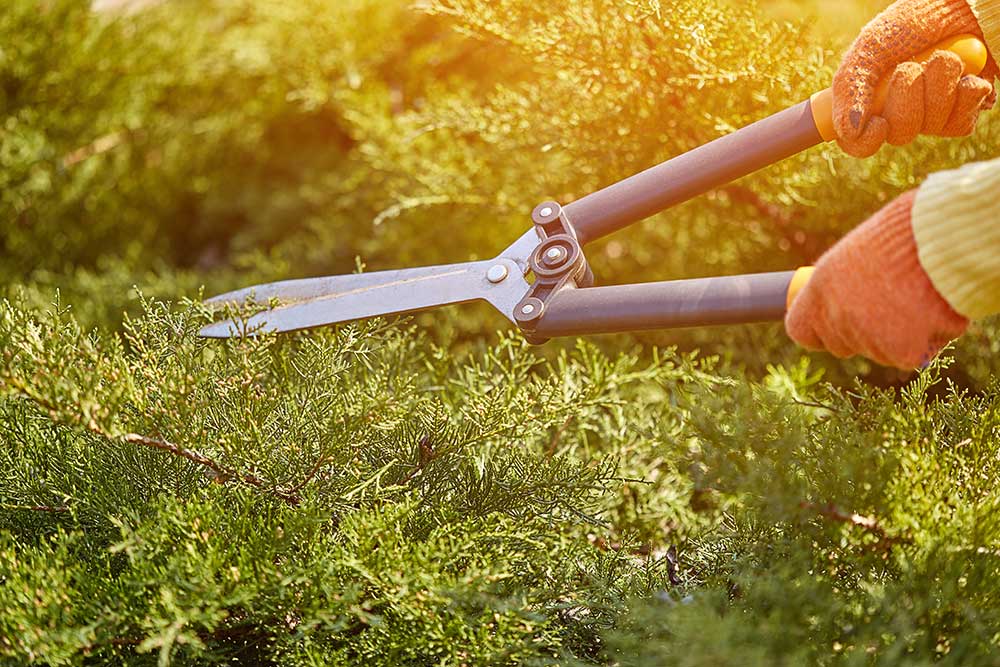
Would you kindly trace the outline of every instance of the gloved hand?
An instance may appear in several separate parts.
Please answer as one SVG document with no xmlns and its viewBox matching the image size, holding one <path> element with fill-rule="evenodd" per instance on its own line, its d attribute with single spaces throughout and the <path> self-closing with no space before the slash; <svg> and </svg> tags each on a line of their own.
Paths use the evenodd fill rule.
<svg viewBox="0 0 1000 667">
<path fill-rule="evenodd" d="M 924 65 L 906 61 L 950 37 L 968 33 L 982 37 L 982 31 L 966 0 L 897 0 L 864 28 L 844 59 L 834 79 L 834 124 L 842 150 L 857 157 L 872 156 L 885 142 L 900 145 L 910 142 L 919 134 L 946 136 L 965 136 L 973 131 L 980 111 L 992 108 L 996 101 L 993 83 L 1000 70 L 992 56 L 981 76 L 962 76 L 961 60 L 953 54 L 940 52 Z M 880 116 L 873 116 L 873 103 L 877 85 L 886 76 L 892 76 L 886 107 Z"/>
<path fill-rule="evenodd" d="M 970 322 L 954 310 L 936 290 L 920 263 L 911 223 L 911 212 L 917 191 L 911 191 L 895 200 L 845 237 L 818 261 L 815 274 L 793 303 L 786 317 L 786 329 L 791 338 L 807 349 L 825 349 L 841 358 L 862 355 L 883 365 L 911 370 L 925 364 L 949 342 L 965 333 Z"/>
</svg>

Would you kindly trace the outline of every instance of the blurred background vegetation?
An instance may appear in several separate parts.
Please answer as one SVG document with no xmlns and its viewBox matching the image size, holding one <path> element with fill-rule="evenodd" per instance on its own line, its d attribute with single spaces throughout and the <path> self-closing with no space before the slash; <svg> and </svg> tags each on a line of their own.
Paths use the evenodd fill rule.
<svg viewBox="0 0 1000 667">
<path fill-rule="evenodd" d="M 792 104 L 827 86 L 848 41 L 887 2 L 798 0 L 298 0 L 167 0 L 132 4 L 83 0 L 5 0 L 0 11 L 0 280 L 8 300 L 0 311 L 0 435 L 7 460 L 0 477 L 0 585 L 0 649 L 13 659 L 74 663 L 155 659 L 228 660 L 249 650 L 261 664 L 318 664 L 353 659 L 372 664 L 859 664 L 985 659 L 996 642 L 999 473 L 990 462 L 999 422 L 1000 328 L 981 322 L 950 353 L 956 359 L 919 376 L 798 351 L 778 324 L 602 337 L 528 349 L 488 307 L 471 306 L 418 315 L 387 331 L 379 323 L 252 343 L 208 344 L 193 337 L 206 313 L 179 301 L 269 280 L 491 257 L 524 230 L 535 203 L 551 198 L 566 202 Z M 1000 154 L 1000 116 L 994 113 L 966 140 L 925 139 L 862 162 L 822 146 L 647 221 L 587 249 L 603 284 L 789 269 L 812 262 L 841 235 L 932 172 Z M 277 480 L 307 479 L 297 509 L 274 508 L 238 470 Z M 187 445 L 226 463 L 208 483 L 191 460 L 176 462 L 156 437 Z M 490 631 L 464 633 L 488 616 Z M 205 523 L 227 527 L 205 538 Z M 238 573 L 259 567 L 252 584 Z"/>
<path fill-rule="evenodd" d="M 0 62 L 2 125 L 0 247 L 4 282 L 31 286 L 45 304 L 55 287 L 89 324 L 111 323 L 136 303 L 136 291 L 172 299 L 271 279 L 350 272 L 360 263 L 372 270 L 489 256 L 524 229 L 533 204 L 549 196 L 566 202 L 788 105 L 828 83 L 839 53 L 860 25 L 885 2 L 637 3 L 618 6 L 561 1 L 536 9 L 523 2 L 312 0 L 289 7 L 279 2 L 152 2 L 141 11 L 109 10 L 95 15 L 83 0 L 13 0 L 0 18 L 7 41 Z M 974 138 L 962 142 L 930 140 L 862 162 L 847 159 L 834 147 L 819 148 L 655 218 L 588 251 L 602 283 L 786 269 L 809 263 L 844 232 L 930 172 L 995 154 L 997 124 L 988 119 Z M 773 326 L 601 339 L 600 345 L 671 344 L 723 353 L 752 367 L 797 356 Z M 459 345 L 488 338 L 504 322 L 484 308 L 418 318 L 435 336 Z M 893 382 L 897 377 L 853 362 L 847 373 L 874 374 L 873 382 Z"/>
</svg>

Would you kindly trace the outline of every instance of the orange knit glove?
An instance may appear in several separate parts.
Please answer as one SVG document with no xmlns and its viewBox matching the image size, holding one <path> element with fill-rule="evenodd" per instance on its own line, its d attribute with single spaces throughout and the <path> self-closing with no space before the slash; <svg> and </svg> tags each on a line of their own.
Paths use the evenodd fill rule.
<svg viewBox="0 0 1000 667">
<path fill-rule="evenodd" d="M 982 37 L 982 32 L 967 0 L 898 0 L 866 26 L 845 57 L 834 79 L 834 124 L 842 150 L 857 157 L 867 157 L 876 153 L 885 142 L 900 145 L 908 143 L 921 134 L 944 136 L 963 136 L 972 133 L 981 110 L 992 108 L 996 100 L 993 83 L 1000 70 L 991 56 L 981 76 L 962 76 L 962 62 L 955 54 L 940 52 L 925 64 L 906 61 L 949 37 L 970 33 Z M 891 76 L 886 107 L 880 116 L 873 116 L 873 102 L 877 85 L 885 76 Z"/>
<path fill-rule="evenodd" d="M 798 344 L 810 349 L 825 349 L 841 358 L 862 355 L 883 365 L 912 370 L 928 362 L 945 345 L 965 332 L 970 322 L 952 308 L 936 290 L 920 263 L 911 223 L 911 213 L 916 191 L 911 191 L 895 200 L 845 237 L 819 260 L 815 274 L 793 303 L 786 318 L 786 331 Z"/>
</svg>

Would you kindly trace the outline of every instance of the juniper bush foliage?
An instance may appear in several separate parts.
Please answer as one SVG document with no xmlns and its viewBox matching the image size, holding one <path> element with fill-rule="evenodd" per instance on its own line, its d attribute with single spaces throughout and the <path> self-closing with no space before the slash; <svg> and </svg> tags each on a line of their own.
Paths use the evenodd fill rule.
<svg viewBox="0 0 1000 667">
<path fill-rule="evenodd" d="M 552 196 L 564 202 L 801 99 L 827 83 L 847 35 L 834 22 L 802 21 L 806 9 L 861 21 L 878 3 L 565 0 L 338 0 L 171 0 L 134 12 L 95 13 L 86 0 L 8 0 L 0 10 L 0 272 L 5 284 L 0 309 L 0 661 L 11 664 L 716 665 L 993 664 L 1000 621 L 997 437 L 1000 426 L 997 327 L 983 323 L 931 368 L 910 377 L 796 351 L 773 326 L 572 341 L 533 350 L 491 313 L 475 308 L 276 337 L 209 343 L 194 334 L 209 319 L 201 294 L 262 280 L 484 257 L 521 232 L 533 203 Z M 622 281 L 788 268 L 811 261 L 842 232 L 931 171 L 996 154 L 998 123 L 987 117 L 976 135 L 962 142 L 929 140 L 858 163 L 824 146 L 683 206 L 589 250 L 597 272 Z"/>
</svg>

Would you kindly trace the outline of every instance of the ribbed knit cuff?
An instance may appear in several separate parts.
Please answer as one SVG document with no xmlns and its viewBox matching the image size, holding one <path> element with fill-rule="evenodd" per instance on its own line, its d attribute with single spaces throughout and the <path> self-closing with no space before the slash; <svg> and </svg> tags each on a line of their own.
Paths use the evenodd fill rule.
<svg viewBox="0 0 1000 667">
<path fill-rule="evenodd" d="M 960 169 L 932 174 L 919 189 L 913 211 L 913 229 L 921 263 L 935 287 L 956 311 L 974 321 L 1000 312 L 1000 160 L 966 165 Z"/>
<path fill-rule="evenodd" d="M 987 46 L 991 54 L 1000 53 L 1000 0 L 968 0 L 969 5 L 977 19 L 983 32 Z"/>
</svg>

